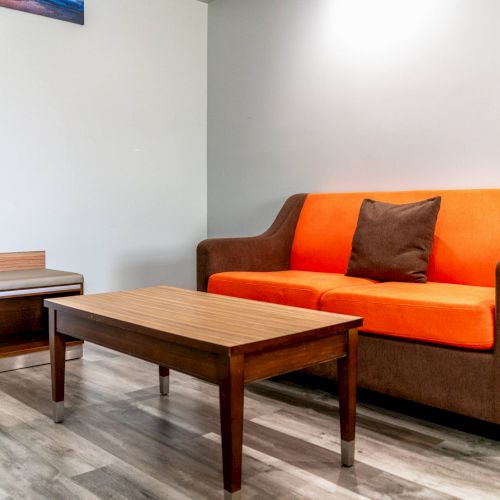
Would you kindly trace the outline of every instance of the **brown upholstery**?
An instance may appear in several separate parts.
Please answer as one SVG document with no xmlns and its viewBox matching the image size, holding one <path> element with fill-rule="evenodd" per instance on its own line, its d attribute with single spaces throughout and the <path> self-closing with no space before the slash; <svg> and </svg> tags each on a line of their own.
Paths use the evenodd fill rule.
<svg viewBox="0 0 500 500">
<path fill-rule="evenodd" d="M 254 237 L 209 239 L 201 242 L 197 248 L 197 288 L 201 291 L 207 290 L 209 276 L 215 273 L 233 271 L 276 271 L 289 269 L 291 248 L 299 215 L 306 196 L 305 194 L 297 194 L 287 200 L 270 228 L 262 234 Z"/>
<path fill-rule="evenodd" d="M 374 391 L 495 423 L 500 425 L 500 262 L 496 267 L 496 280 L 495 335 L 493 349 L 488 351 L 476 351 L 364 333 L 360 334 L 359 386 Z M 288 199 L 271 228 L 260 236 L 252 238 L 211 239 L 200 243 L 198 247 L 198 289 L 206 292 L 208 279 L 213 274 L 230 271 L 274 271 L 290 269 L 290 253 L 298 219 L 306 197 L 303 193 Z M 311 369 L 313 373 L 336 379 L 335 365 L 327 363 Z M 481 279 L 491 287 L 485 266 L 479 268 L 484 275 Z M 324 254 L 332 253 L 332 249 L 323 249 Z M 493 222 L 498 215 L 492 214 Z"/>
<path fill-rule="evenodd" d="M 494 351 L 494 364 L 493 368 L 494 380 L 494 399 L 496 422 L 500 424 L 500 261 L 496 268 L 496 327 Z"/>
<path fill-rule="evenodd" d="M 372 335 L 361 332 L 359 340 L 359 370 L 358 387 L 458 413 L 490 422 L 500 423 L 500 416 L 495 406 L 495 400 L 498 409 L 498 380 L 495 382 L 494 356 L 491 352 L 469 351 L 431 344 L 427 344 Z M 336 380 L 336 367 L 334 363 L 325 363 L 307 370 L 311 373 Z"/>
</svg>

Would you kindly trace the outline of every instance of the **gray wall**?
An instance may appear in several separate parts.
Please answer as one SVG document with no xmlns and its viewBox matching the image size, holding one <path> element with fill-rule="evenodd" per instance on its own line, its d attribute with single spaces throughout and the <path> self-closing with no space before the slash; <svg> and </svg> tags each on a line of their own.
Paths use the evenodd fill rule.
<svg viewBox="0 0 500 500">
<path fill-rule="evenodd" d="M 420 188 L 500 187 L 500 29 L 500 2 L 496 0 L 213 0 L 208 7 L 208 230 L 210 236 L 257 233 L 268 226 L 284 199 L 292 193 L 322 191 L 398 190 Z"/>
<path fill-rule="evenodd" d="M 0 251 L 47 250 L 48 266 L 85 273 L 87 292 L 167 283 L 193 287 L 195 243 L 206 236 L 206 41 L 207 5 L 194 0 L 86 0 L 86 23 L 84 27 L 0 7 L 0 165 L 1 179 L 0 214 L 1 226 Z"/>
</svg>

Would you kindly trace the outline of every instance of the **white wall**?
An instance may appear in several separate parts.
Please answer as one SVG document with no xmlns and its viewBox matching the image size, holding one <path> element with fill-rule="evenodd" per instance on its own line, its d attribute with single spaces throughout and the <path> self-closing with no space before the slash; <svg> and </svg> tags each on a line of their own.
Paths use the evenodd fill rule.
<svg viewBox="0 0 500 500">
<path fill-rule="evenodd" d="M 500 1 L 494 0 L 215 0 L 209 4 L 208 142 L 209 236 L 256 233 L 268 226 L 285 198 L 296 192 L 333 191 L 392 190 L 420 188 L 500 187 Z"/>
<path fill-rule="evenodd" d="M 206 24 L 207 6 L 195 0 L 86 0 L 86 26 L 80 26 L 11 10 L 0 8 L 0 251 L 46 249 L 49 267 L 85 273 L 87 292 L 165 283 L 194 287 L 194 255 L 196 243 L 206 236 Z"/>
</svg>

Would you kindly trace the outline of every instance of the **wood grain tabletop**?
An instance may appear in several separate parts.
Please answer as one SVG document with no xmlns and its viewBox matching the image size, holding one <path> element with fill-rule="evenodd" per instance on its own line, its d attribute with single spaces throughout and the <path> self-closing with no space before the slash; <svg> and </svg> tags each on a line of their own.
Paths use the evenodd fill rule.
<svg viewBox="0 0 500 500">
<path fill-rule="evenodd" d="M 270 342 L 277 344 L 285 343 L 293 337 L 297 342 L 302 337 L 327 335 L 358 327 L 362 324 L 362 318 L 262 302 L 182 289 L 168 286 L 157 286 L 148 288 L 45 300 L 45 305 L 49 308 L 116 326 L 141 328 L 142 333 L 148 333 L 157 337 L 163 335 L 176 337 L 179 343 L 191 344 L 195 341 L 225 348 L 239 347 L 238 351 L 253 350 L 258 346 L 262 347 Z"/>
</svg>

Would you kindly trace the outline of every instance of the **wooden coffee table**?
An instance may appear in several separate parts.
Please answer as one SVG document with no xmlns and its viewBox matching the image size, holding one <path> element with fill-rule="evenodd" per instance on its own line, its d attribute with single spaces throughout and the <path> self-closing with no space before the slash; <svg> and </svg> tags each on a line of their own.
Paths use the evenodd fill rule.
<svg viewBox="0 0 500 500">
<path fill-rule="evenodd" d="M 330 360 L 338 359 L 341 438 L 341 460 L 343 465 L 352 466 L 354 459 L 357 365 L 357 328 L 363 323 L 361 318 L 241 299 L 162 286 L 136 290 L 45 300 L 45 305 L 49 310 L 49 329 L 52 377 L 52 394 L 55 422 L 61 422 L 64 417 L 65 350 L 67 343 L 77 339 L 89 341 L 136 357 L 157 364 L 159 368 L 161 394 L 167 394 L 170 368 L 219 385 L 224 487 L 226 498 L 238 498 L 241 493 L 241 478 L 244 384 L 300 369 Z"/>
</svg>

